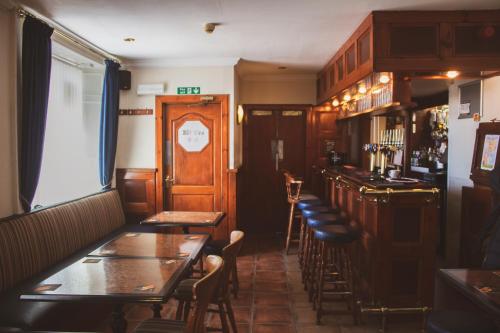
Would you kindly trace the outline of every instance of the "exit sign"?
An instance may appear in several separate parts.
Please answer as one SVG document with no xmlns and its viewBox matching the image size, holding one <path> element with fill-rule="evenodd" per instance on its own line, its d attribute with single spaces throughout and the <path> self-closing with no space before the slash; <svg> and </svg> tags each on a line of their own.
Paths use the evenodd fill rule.
<svg viewBox="0 0 500 333">
<path fill-rule="evenodd" d="M 201 89 L 199 88 L 201 87 L 177 87 L 177 94 L 180 95 L 198 94 L 200 94 Z"/>
</svg>

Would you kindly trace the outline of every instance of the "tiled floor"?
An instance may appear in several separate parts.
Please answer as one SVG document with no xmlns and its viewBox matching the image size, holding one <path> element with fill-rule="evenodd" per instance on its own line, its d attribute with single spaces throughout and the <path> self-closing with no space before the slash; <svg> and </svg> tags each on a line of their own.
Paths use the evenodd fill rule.
<svg viewBox="0 0 500 333">
<path fill-rule="evenodd" d="M 238 267 L 240 283 L 240 292 L 237 299 L 233 299 L 233 306 L 240 333 L 266 333 L 270 332 L 285 333 L 291 332 L 300 333 L 326 332 L 331 333 L 366 333 L 377 332 L 381 321 L 375 317 L 366 317 L 364 325 L 354 326 L 350 315 L 325 315 L 321 326 L 315 325 L 316 317 L 302 285 L 297 257 L 293 250 L 289 255 L 284 255 L 283 245 L 280 239 L 275 237 L 247 237 L 244 247 L 238 261 Z M 417 320 L 406 321 L 389 319 L 387 332 L 408 333 L 421 332 L 421 323 Z M 129 308 L 126 316 L 129 323 L 128 329 L 131 330 L 142 320 L 152 316 L 149 307 L 136 305 Z M 176 302 L 172 300 L 163 308 L 162 317 L 173 319 L 175 314 Z M 207 319 L 210 327 L 220 327 L 218 314 L 210 313 Z M 345 302 L 332 305 L 338 309 L 345 309 Z"/>
</svg>

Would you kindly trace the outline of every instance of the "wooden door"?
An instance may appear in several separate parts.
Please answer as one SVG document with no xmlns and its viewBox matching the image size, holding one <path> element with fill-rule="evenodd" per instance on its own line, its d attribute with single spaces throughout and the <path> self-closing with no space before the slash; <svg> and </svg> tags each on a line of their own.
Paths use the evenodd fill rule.
<svg viewBox="0 0 500 333">
<path fill-rule="evenodd" d="M 244 127 L 244 152 L 242 174 L 242 197 L 239 204 L 240 210 L 239 218 L 241 227 L 248 232 L 284 232 L 286 228 L 288 208 L 283 174 L 283 170 L 290 170 L 294 175 L 305 176 L 306 162 L 305 154 L 306 140 L 306 126 L 307 106 L 286 106 L 249 106 L 245 107 L 246 115 Z M 283 149 L 280 149 L 280 141 Z"/>
<path fill-rule="evenodd" d="M 184 97 L 174 96 L 167 102 L 162 104 L 162 120 L 161 124 L 162 140 L 158 145 L 162 149 L 157 156 L 161 161 L 158 174 L 161 180 L 161 193 L 159 198 L 161 210 L 188 211 L 222 211 L 227 212 L 227 203 L 224 199 L 226 195 L 225 190 L 227 182 L 227 115 L 223 110 L 227 105 L 227 99 L 218 99 L 205 103 L 200 103 L 200 96 L 190 96 Z M 227 221 L 223 221 L 216 229 L 210 228 L 205 229 L 197 228 L 195 232 L 211 232 L 215 238 L 227 238 L 228 229 Z"/>
</svg>

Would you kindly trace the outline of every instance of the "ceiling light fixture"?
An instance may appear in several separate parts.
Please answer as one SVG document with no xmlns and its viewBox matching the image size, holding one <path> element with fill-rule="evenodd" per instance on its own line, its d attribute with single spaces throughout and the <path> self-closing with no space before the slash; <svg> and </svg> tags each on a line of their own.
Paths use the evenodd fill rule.
<svg viewBox="0 0 500 333">
<path fill-rule="evenodd" d="M 351 99 L 351 95 L 348 93 L 347 93 L 343 96 L 343 99 L 345 102 L 349 102 Z"/>
<path fill-rule="evenodd" d="M 382 73 L 379 78 L 379 82 L 383 84 L 387 84 L 390 80 L 390 77 L 388 73 Z"/>
<path fill-rule="evenodd" d="M 131 37 L 128 37 L 123 39 L 125 42 L 131 42 L 129 43 L 134 42 L 135 42 L 135 38 Z"/>
<path fill-rule="evenodd" d="M 446 74 L 447 77 L 451 79 L 453 79 L 457 77 L 460 73 L 457 71 L 448 71 Z"/>
<path fill-rule="evenodd" d="M 340 104 L 338 99 L 336 98 L 334 98 L 332 102 L 332 106 L 336 107 L 340 105 L 338 104 Z"/>
</svg>

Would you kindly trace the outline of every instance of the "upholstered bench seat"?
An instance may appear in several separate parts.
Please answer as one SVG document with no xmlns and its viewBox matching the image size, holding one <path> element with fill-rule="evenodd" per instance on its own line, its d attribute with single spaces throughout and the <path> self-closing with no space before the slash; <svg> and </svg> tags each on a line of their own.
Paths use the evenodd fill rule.
<svg viewBox="0 0 500 333">
<path fill-rule="evenodd" d="M 101 245 L 114 238 L 122 232 L 139 231 L 145 232 L 151 231 L 142 226 L 126 225 L 120 199 L 117 190 L 111 190 L 66 203 L 25 214 L 0 220 L 0 331 L 30 330 L 87 331 L 96 331 L 99 317 L 103 319 L 110 314 L 109 305 L 95 304 L 21 301 L 19 297 L 24 290 L 35 283 L 50 276 L 69 264 L 88 254 Z"/>
</svg>

